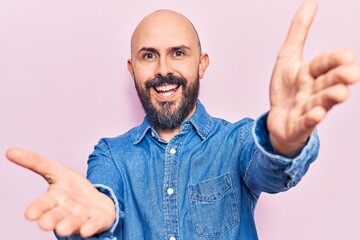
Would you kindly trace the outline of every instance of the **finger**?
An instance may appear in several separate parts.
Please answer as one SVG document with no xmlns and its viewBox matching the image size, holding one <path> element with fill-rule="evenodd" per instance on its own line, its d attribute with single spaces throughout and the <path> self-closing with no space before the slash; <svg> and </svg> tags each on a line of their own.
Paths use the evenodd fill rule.
<svg viewBox="0 0 360 240">
<path fill-rule="evenodd" d="M 25 217 L 29 220 L 38 220 L 43 214 L 56 206 L 56 204 L 57 200 L 53 197 L 50 195 L 48 194 L 38 198 L 31 203 L 28 207 L 25 212 Z"/>
<path fill-rule="evenodd" d="M 348 87 L 342 84 L 336 84 L 336 85 L 329 87 L 315 95 L 315 96 L 311 98 L 305 106 L 305 112 L 307 112 L 313 108 L 317 106 L 319 106 L 323 108 L 327 111 L 328 111 L 335 105 L 340 103 L 344 101 L 348 98 L 349 94 L 349 90 Z"/>
<path fill-rule="evenodd" d="M 279 54 L 279 58 L 286 58 L 295 56 L 299 59 L 302 59 L 302 55 L 305 42 L 308 33 L 311 25 L 315 16 L 318 6 L 317 2 L 312 0 L 308 0 L 303 3 L 296 13 L 293 19 L 288 33 L 284 43 L 281 49 Z"/>
<path fill-rule="evenodd" d="M 40 218 L 38 222 L 38 224 L 41 229 L 46 231 L 55 230 L 57 224 L 66 217 L 70 215 L 70 212 L 68 211 L 64 208 L 59 207 L 55 207 L 44 213 Z"/>
<path fill-rule="evenodd" d="M 88 218 L 86 217 L 88 216 L 71 214 L 72 215 L 70 215 L 63 219 L 57 224 L 55 229 L 57 234 L 62 237 L 69 236 L 76 233 L 79 233 L 79 230 L 81 227 L 86 221 Z M 90 237 L 92 235 L 90 235 L 86 237 Z M 96 233 L 95 231 L 94 234 Z"/>
<path fill-rule="evenodd" d="M 334 69 L 325 74 L 321 75 L 315 80 L 313 89 L 313 93 L 317 93 L 329 87 L 337 84 L 341 84 L 348 85 L 356 83 L 360 78 L 360 68 L 356 65 L 344 65 L 346 66 L 341 66 Z"/>
<path fill-rule="evenodd" d="M 107 230 L 112 224 L 112 222 L 106 222 L 106 220 L 101 216 L 94 216 L 87 220 L 80 229 L 80 233 L 82 237 L 87 238 L 85 237 L 89 237 L 99 232 L 101 232 Z"/>
<path fill-rule="evenodd" d="M 6 153 L 6 157 L 11 161 L 38 174 L 42 176 L 50 183 L 53 179 L 53 177 L 57 171 L 60 165 L 60 164 L 57 163 L 53 161 L 48 160 L 41 156 L 36 153 L 29 150 L 18 148 L 10 148 Z"/>
<path fill-rule="evenodd" d="M 331 70 L 332 69 L 342 65 L 351 65 L 355 64 L 356 58 L 355 60 L 355 55 L 352 51 L 346 50 L 337 50 L 339 51 L 334 51 L 321 54 L 316 57 L 310 62 L 309 69 L 311 75 L 315 78 Z"/>
<path fill-rule="evenodd" d="M 319 106 L 315 106 L 315 107 L 309 110 L 305 115 L 303 119 L 303 124 L 306 130 L 307 129 L 308 129 L 312 131 L 316 126 L 318 124 L 325 118 L 327 112 L 323 107 Z"/>
</svg>

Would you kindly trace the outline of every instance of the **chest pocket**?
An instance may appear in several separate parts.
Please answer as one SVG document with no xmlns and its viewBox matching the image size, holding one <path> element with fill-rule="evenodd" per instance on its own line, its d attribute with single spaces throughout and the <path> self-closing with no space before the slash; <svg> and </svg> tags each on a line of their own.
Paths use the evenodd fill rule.
<svg viewBox="0 0 360 240">
<path fill-rule="evenodd" d="M 188 187 L 188 193 L 190 201 L 191 215 L 194 227 L 195 227 L 195 235 L 199 237 L 220 237 L 240 221 L 238 208 L 233 188 L 230 174 L 227 173 L 218 177 L 210 179 Z"/>
</svg>

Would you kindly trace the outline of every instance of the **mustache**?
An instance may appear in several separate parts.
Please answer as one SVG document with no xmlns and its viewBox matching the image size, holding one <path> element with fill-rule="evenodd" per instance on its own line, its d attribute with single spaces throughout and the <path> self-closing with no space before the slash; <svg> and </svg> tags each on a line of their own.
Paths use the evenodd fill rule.
<svg viewBox="0 0 360 240">
<path fill-rule="evenodd" d="M 186 85 L 187 81 L 186 79 L 182 77 L 178 77 L 170 75 L 165 77 L 159 76 L 154 79 L 147 81 L 145 84 L 146 89 L 148 90 L 153 87 L 157 87 L 163 84 L 175 84 L 182 85 L 184 88 Z"/>
</svg>

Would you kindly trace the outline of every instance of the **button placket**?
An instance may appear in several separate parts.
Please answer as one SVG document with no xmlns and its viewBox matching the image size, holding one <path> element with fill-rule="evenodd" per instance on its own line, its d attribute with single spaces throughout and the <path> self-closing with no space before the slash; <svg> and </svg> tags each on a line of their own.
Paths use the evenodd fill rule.
<svg viewBox="0 0 360 240">
<path fill-rule="evenodd" d="M 165 158 L 164 181 L 164 190 L 163 194 L 164 208 L 165 231 L 166 237 L 170 240 L 176 240 L 179 231 L 178 228 L 178 221 L 177 200 L 176 191 L 175 191 L 177 184 L 176 179 L 178 179 L 177 173 L 178 163 L 178 145 L 180 141 L 179 137 L 175 136 L 168 144 L 165 151 Z"/>
</svg>

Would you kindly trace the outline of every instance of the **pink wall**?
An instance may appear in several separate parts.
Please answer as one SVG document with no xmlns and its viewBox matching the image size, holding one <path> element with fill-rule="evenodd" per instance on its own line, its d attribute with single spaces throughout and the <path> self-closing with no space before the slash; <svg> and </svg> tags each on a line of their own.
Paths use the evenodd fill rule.
<svg viewBox="0 0 360 240">
<path fill-rule="evenodd" d="M 126 67 L 126 61 L 129 56 L 129 39 L 133 29 L 143 16 L 159 8 L 168 8 L 181 12 L 192 20 L 200 35 L 204 50 L 210 54 L 211 64 L 203 80 L 200 97 L 211 114 L 234 121 L 246 116 L 256 117 L 268 109 L 268 84 L 275 58 L 284 38 L 292 16 L 301 1 L 275 0 L 233 1 L 185 0 L 124 1 L 66 0 L 0 1 L 0 152 L 4 153 L 7 148 L 14 145 L 30 148 L 85 173 L 87 156 L 100 137 L 119 135 L 142 121 L 143 114 Z M 260 239 L 294 240 L 311 239 L 359 239 L 360 193 L 360 163 L 358 154 L 360 130 L 360 84 L 352 89 L 352 94 L 347 104 L 336 107 L 319 127 L 322 143 L 321 155 L 298 187 L 285 193 L 274 195 L 262 194 L 256 213 L 256 218 Z M 23 212 L 28 202 L 46 190 L 46 185 L 41 178 L 8 162 L 2 157 L 0 163 L 0 182 L 1 190 L 0 219 L 1 239 L 54 239 L 52 233 L 44 233 L 37 229 L 36 224 L 28 222 L 23 218 Z M 320 8 L 306 47 L 305 58 L 309 59 L 321 51 L 337 48 L 352 48 L 360 58 L 360 0 L 319 0 Z"/>
</svg>

